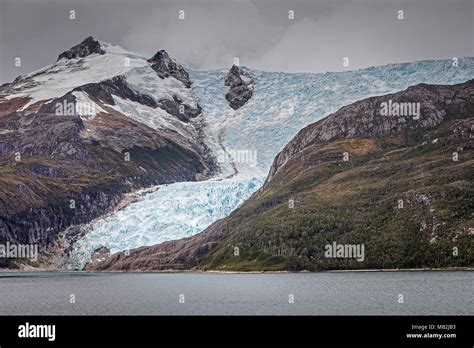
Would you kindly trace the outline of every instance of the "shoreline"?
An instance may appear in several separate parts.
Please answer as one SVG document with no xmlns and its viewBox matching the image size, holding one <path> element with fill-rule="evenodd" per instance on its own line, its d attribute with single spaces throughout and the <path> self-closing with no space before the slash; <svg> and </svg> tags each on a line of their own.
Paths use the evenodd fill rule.
<svg viewBox="0 0 474 348">
<path fill-rule="evenodd" d="M 470 271 L 474 271 L 474 267 L 450 267 L 446 268 L 418 268 L 396 269 L 365 269 L 343 270 L 306 271 L 308 270 L 298 271 L 218 271 L 212 270 L 208 271 L 190 270 L 165 270 L 161 271 L 155 270 L 133 271 L 112 271 L 104 272 L 82 271 L 56 270 L 24 270 L 4 269 L 0 269 L 0 275 L 5 274 L 14 273 L 25 274 L 38 273 L 77 274 L 178 274 L 182 273 L 203 274 L 307 274 L 330 273 L 346 273 L 389 272 L 449 272 Z"/>
</svg>

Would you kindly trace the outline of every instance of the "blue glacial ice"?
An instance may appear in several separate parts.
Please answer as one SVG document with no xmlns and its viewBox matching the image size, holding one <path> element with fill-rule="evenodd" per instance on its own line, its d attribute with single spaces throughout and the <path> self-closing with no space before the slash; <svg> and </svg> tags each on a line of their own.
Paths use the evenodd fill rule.
<svg viewBox="0 0 474 348">
<path fill-rule="evenodd" d="M 265 72 L 246 69 L 255 81 L 254 95 L 246 105 L 236 111 L 229 107 L 225 98 L 226 89 L 224 82 L 227 70 L 207 71 L 188 70 L 193 81 L 192 91 L 201 104 L 206 125 L 205 131 L 210 148 L 217 155 L 221 151 L 242 150 L 257 151 L 257 166 L 246 163 L 235 163 L 238 173 L 230 179 L 195 182 L 177 183 L 161 187 L 155 192 L 144 195 L 136 202 L 119 211 L 97 221 L 88 227 L 89 232 L 75 244 L 68 268 L 81 268 L 90 258 L 93 251 L 102 246 L 108 247 L 113 252 L 149 245 L 196 234 L 218 219 L 228 216 L 233 210 L 261 186 L 275 155 L 293 138 L 300 129 L 355 101 L 372 96 L 396 92 L 418 83 L 449 84 L 459 83 L 474 78 L 474 58 L 462 58 L 456 68 L 451 60 L 437 61 L 425 61 L 374 67 L 354 71 L 298 74 Z M 234 174 L 233 167 L 223 162 L 221 178 Z"/>
<path fill-rule="evenodd" d="M 98 247 L 105 246 L 115 252 L 147 245 L 154 245 L 172 239 L 178 239 L 190 236 L 200 232 L 216 220 L 226 217 L 240 204 L 262 185 L 264 177 L 253 178 L 214 180 L 198 182 L 187 182 L 158 186 L 157 190 L 140 197 L 133 203 L 104 218 L 99 219 L 86 227 L 91 230 L 75 244 L 74 251 L 69 260 L 68 268 L 82 268 L 85 262 L 90 259 L 91 253 Z"/>
</svg>

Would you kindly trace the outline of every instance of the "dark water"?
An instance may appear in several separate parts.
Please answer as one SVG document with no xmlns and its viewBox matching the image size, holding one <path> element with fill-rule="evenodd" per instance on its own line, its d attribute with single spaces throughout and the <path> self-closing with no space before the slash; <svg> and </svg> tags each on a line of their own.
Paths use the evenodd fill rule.
<svg viewBox="0 0 474 348">
<path fill-rule="evenodd" d="M 180 273 L 170 274 L 150 273 L 140 274 L 134 273 L 114 274 L 66 273 L 20 274 L 0 273 L 0 315 L 11 315 L 184 315 L 188 314 L 199 315 L 217 314 L 228 315 L 262 314 L 293 315 L 440 315 L 444 314 L 459 315 L 474 315 L 474 272 L 458 271 L 454 272 L 369 272 L 335 273 L 267 274 L 238 274 Z M 70 303 L 70 294 L 75 294 L 75 304 Z M 179 303 L 180 295 L 184 295 L 184 303 Z M 294 295 L 294 303 L 289 303 L 290 295 Z M 403 303 L 398 302 L 400 293 L 403 295 Z"/>
</svg>

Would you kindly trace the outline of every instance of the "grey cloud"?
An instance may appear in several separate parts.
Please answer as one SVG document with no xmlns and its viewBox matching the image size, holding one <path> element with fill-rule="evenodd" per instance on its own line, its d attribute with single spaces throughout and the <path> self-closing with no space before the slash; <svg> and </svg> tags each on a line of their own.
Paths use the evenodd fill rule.
<svg viewBox="0 0 474 348">
<path fill-rule="evenodd" d="M 342 57 L 350 57 L 350 69 L 390 63 L 426 59 L 441 59 L 474 55 L 473 41 L 473 0 L 378 0 L 317 0 L 132 0 L 128 1 L 118 0 L 0 0 L 0 46 L 1 72 L 0 81 L 5 82 L 55 61 L 58 54 L 91 35 L 104 41 L 117 43 L 127 49 L 150 56 L 160 49 L 165 49 L 177 60 L 198 69 L 229 68 L 235 57 L 239 57 L 242 64 L 256 69 L 295 72 L 314 72 L 342 70 Z M 22 65 L 19 69 L 13 65 L 15 56 L 22 58 Z M 185 10 L 186 18 L 183 22 L 178 19 L 178 10 Z M 404 10 L 405 18 L 402 22 L 396 18 L 399 9 Z M 78 17 L 71 21 L 67 14 L 73 8 Z M 295 10 L 295 20 L 288 20 L 288 10 Z"/>
</svg>

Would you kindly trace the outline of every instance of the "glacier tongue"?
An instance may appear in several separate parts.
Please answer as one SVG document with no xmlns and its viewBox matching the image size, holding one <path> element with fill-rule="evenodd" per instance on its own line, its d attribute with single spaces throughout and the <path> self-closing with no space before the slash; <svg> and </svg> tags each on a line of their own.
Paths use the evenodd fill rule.
<svg viewBox="0 0 474 348">
<path fill-rule="evenodd" d="M 70 269 L 82 269 L 95 250 L 103 246 L 109 248 L 112 253 L 137 247 L 156 244 L 169 240 L 187 237 L 198 233 L 215 221 L 228 215 L 262 185 L 265 177 L 259 177 L 203 181 L 199 182 L 185 182 L 159 186 L 157 190 L 140 197 L 137 201 L 114 213 L 87 226 L 88 233 L 74 245 L 74 249 L 66 266 Z"/>
<path fill-rule="evenodd" d="M 217 159 L 222 152 L 247 151 L 256 152 L 256 163 L 237 161 L 221 163 L 222 169 L 221 178 L 232 177 L 231 179 L 178 183 L 162 186 L 155 192 L 147 194 L 125 208 L 92 224 L 88 233 L 74 245 L 68 268 L 82 268 L 90 258 L 94 250 L 104 246 L 115 252 L 189 236 L 200 232 L 215 221 L 228 215 L 262 185 L 274 157 L 302 128 L 355 101 L 372 96 L 397 92 L 417 83 L 450 84 L 463 82 L 474 77 L 474 58 L 463 58 L 455 68 L 451 60 L 439 61 L 426 61 L 391 65 L 338 73 L 304 74 L 272 73 L 245 69 L 255 82 L 254 95 L 245 105 L 236 111 L 230 108 L 225 98 L 227 90 L 224 81 L 227 71 L 198 71 L 187 69 L 193 82 L 192 91 L 202 107 L 208 144 Z"/>
</svg>

